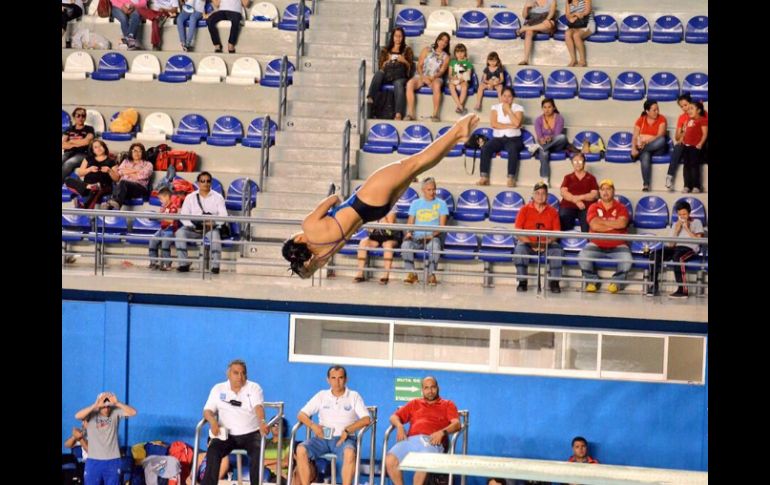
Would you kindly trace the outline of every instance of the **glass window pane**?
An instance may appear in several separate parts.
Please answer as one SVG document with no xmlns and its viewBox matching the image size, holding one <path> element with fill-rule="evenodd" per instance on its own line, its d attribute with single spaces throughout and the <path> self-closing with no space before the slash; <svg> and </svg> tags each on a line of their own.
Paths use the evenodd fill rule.
<svg viewBox="0 0 770 485">
<path fill-rule="evenodd" d="M 297 318 L 295 322 L 295 339 L 294 350 L 295 354 L 328 356 L 333 357 L 353 357 L 373 359 L 388 359 L 389 328 L 388 323 L 305 319 Z"/>
<path fill-rule="evenodd" d="M 511 367 L 543 368 L 552 369 L 560 365 L 561 357 L 562 337 L 561 333 L 526 330 L 501 330 L 500 341 L 500 354 L 499 365 Z"/>
<path fill-rule="evenodd" d="M 561 365 L 563 369 L 579 370 L 596 371 L 597 363 L 598 341 L 598 334 L 574 333 L 566 333 L 566 343 L 565 362 Z"/>
<path fill-rule="evenodd" d="M 668 361 L 668 375 L 666 379 L 695 382 L 702 382 L 703 378 L 703 365 L 704 347 L 705 339 L 701 337 L 679 337 L 669 336 Z"/>
<path fill-rule="evenodd" d="M 641 373 L 663 373 L 664 338 L 658 337 L 603 335 L 602 344 L 602 360 L 601 367 L 602 371 L 632 372 Z"/>
<path fill-rule="evenodd" d="M 406 325 L 396 325 L 394 332 L 394 359 L 405 360 L 473 364 L 489 364 L 490 330 L 484 329 Z"/>
</svg>

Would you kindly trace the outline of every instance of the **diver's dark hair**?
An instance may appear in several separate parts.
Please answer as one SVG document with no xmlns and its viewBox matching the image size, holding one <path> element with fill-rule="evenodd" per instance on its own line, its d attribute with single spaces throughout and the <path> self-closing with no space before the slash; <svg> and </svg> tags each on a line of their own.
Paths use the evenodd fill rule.
<svg viewBox="0 0 770 485">
<path fill-rule="evenodd" d="M 291 237 L 285 241 L 282 248 L 282 255 L 290 264 L 291 271 L 303 278 L 304 271 L 303 273 L 304 263 L 310 259 L 312 255 L 306 243 L 299 243 L 295 242 L 293 237 Z"/>
</svg>

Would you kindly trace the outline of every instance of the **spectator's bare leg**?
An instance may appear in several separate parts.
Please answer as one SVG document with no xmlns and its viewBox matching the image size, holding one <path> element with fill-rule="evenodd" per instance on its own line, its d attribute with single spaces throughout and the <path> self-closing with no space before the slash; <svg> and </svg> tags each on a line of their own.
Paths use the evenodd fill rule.
<svg viewBox="0 0 770 485">
<path fill-rule="evenodd" d="M 386 465 L 387 473 L 394 485 L 403 485 L 403 478 L 400 469 L 399 462 L 396 456 L 392 454 L 388 454 L 385 461 Z"/>
</svg>

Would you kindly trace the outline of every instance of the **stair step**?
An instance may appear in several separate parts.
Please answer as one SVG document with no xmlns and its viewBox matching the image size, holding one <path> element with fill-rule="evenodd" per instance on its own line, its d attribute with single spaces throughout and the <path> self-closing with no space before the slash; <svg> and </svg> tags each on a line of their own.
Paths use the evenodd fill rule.
<svg viewBox="0 0 770 485">
<path fill-rule="evenodd" d="M 305 46 L 305 54 L 308 56 L 321 56 L 339 59 L 367 59 L 367 63 L 371 61 L 372 51 L 371 45 L 345 44 L 339 42 L 332 43 L 310 43 Z"/>
<path fill-rule="evenodd" d="M 357 80 L 357 75 L 360 64 L 360 59 L 335 58 L 331 58 L 323 56 L 303 56 L 301 71 L 308 72 L 315 72 L 350 73 Z"/>
<path fill-rule="evenodd" d="M 318 132 L 323 133 L 336 133 L 341 136 L 344 129 L 345 119 L 332 120 L 324 119 L 320 119 L 315 117 L 290 116 L 285 118 L 283 130 L 288 131 Z"/>
<path fill-rule="evenodd" d="M 303 86 L 296 89 L 292 89 L 289 94 L 289 100 L 324 102 L 328 102 L 348 106 L 355 108 L 358 98 L 359 89 L 354 86 L 343 87 L 325 86 Z"/>
<path fill-rule="evenodd" d="M 287 161 L 281 160 L 275 162 L 271 161 L 269 171 L 270 175 L 269 179 L 273 177 L 292 177 L 301 179 L 310 178 L 324 180 L 332 180 L 341 175 L 341 169 L 339 160 L 332 163 L 320 163 L 314 160 L 304 161 Z"/>
<path fill-rule="evenodd" d="M 314 194 L 310 193 L 280 192 L 268 192 L 260 193 L 258 200 L 258 207 L 261 209 L 273 209 L 312 210 L 327 193 L 326 188 Z"/>
<path fill-rule="evenodd" d="M 372 38 L 372 34 L 371 30 L 367 31 L 355 31 L 351 32 L 347 31 L 321 30 L 309 29 L 305 35 L 306 42 L 315 43 L 322 43 L 360 45 L 366 45 L 371 47 Z M 383 26 L 381 26 L 381 37 L 380 42 L 383 46 L 387 36 L 382 32 Z"/>
<path fill-rule="evenodd" d="M 342 73 L 304 71 L 303 71 L 297 71 L 293 77 L 293 88 L 304 87 L 310 87 L 327 86 L 337 88 L 354 88 L 358 86 L 358 74 L 351 76 L 351 74 L 346 72 Z"/>
<path fill-rule="evenodd" d="M 329 190 L 330 184 L 333 183 L 338 187 L 340 183 L 340 170 L 335 176 L 327 177 L 319 175 L 311 179 L 307 178 L 300 178 L 289 176 L 280 177 L 276 176 L 265 179 L 265 192 L 289 192 L 298 193 L 319 194 Z"/>
<path fill-rule="evenodd" d="M 354 105 L 343 105 L 333 102 L 318 102 L 298 100 L 289 100 L 287 112 L 289 115 L 306 116 L 314 116 L 325 119 L 350 119 L 351 123 L 357 123 L 357 112 Z"/>
<path fill-rule="evenodd" d="M 281 147 L 275 146 L 271 151 L 271 165 L 274 163 L 281 163 L 280 160 L 301 161 L 305 161 L 309 163 L 328 164 L 333 164 L 338 166 L 341 162 L 341 148 L 337 149 L 323 148 L 305 148 Z M 351 145 L 351 160 L 354 160 L 356 155 L 356 149 Z"/>
<path fill-rule="evenodd" d="M 331 149 L 338 148 L 341 153 L 343 140 L 342 134 L 326 133 L 313 133 L 294 131 L 281 131 L 276 134 L 276 144 L 295 147 L 296 148 L 306 147 L 313 148 L 327 148 Z M 351 145 L 359 143 L 359 136 L 353 132 L 350 137 Z"/>
<path fill-rule="evenodd" d="M 336 18 L 342 17 L 354 18 L 362 18 L 373 17 L 375 2 L 360 2 L 356 3 L 348 2 L 344 2 L 331 3 L 324 0 L 322 5 L 318 5 L 316 14 L 311 17 L 311 21 L 317 18 L 325 18 L 329 17 Z M 385 4 L 381 4 L 381 14 L 384 15 L 386 8 Z"/>
</svg>

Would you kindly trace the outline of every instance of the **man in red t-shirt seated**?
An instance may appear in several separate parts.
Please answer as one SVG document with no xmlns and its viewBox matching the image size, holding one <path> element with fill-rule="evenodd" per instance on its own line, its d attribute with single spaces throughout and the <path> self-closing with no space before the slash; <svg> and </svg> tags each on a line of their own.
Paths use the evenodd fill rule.
<svg viewBox="0 0 770 485">
<path fill-rule="evenodd" d="M 578 257 L 581 270 L 584 278 L 597 281 L 587 283 L 584 291 L 595 292 L 600 288 L 599 277 L 595 269 L 595 262 L 588 259 L 609 258 L 618 262 L 613 278 L 624 280 L 632 265 L 632 256 L 626 241 L 622 240 L 598 239 L 593 239 L 582 249 Z M 614 199 L 615 190 L 613 180 L 605 179 L 599 183 L 599 191 L 600 199 L 590 206 L 586 218 L 589 224 L 591 233 L 618 234 L 626 234 L 629 221 L 629 215 L 626 206 Z M 614 282 L 609 284 L 607 289 L 611 293 L 616 293 L 622 288 L 623 284 Z"/>
<path fill-rule="evenodd" d="M 397 443 L 388 451 L 385 462 L 387 472 L 394 485 L 403 485 L 403 480 L 400 468 L 400 463 L 409 452 L 422 453 L 443 453 L 446 440 L 448 434 L 460 430 L 461 426 L 457 409 L 453 401 L 442 399 L 439 395 L 439 389 L 436 378 L 427 375 L 422 381 L 422 390 L 423 398 L 414 399 L 396 411 L 390 418 L 390 423 L 397 428 Z M 415 472 L 413 481 L 413 485 L 423 485 L 426 477 L 426 472 Z M 410 423 L 408 434 L 404 429 L 404 423 Z"/>
</svg>

